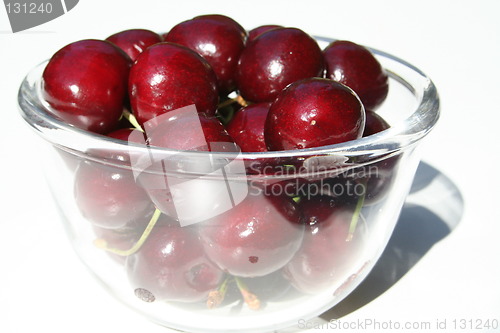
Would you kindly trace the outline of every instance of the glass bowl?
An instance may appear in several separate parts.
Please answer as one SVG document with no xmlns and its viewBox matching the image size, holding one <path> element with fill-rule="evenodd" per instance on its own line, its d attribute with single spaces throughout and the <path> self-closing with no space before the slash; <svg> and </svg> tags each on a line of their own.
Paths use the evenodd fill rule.
<svg viewBox="0 0 500 333">
<path fill-rule="evenodd" d="M 136 137 L 123 141 L 87 132 L 67 124 L 52 116 L 40 93 L 41 74 L 47 62 L 41 64 L 28 73 L 19 90 L 19 104 L 23 118 L 47 142 L 46 175 L 70 241 L 81 260 L 106 289 L 119 300 L 151 320 L 167 327 L 190 332 L 267 332 L 296 325 L 299 321 L 313 318 L 340 302 L 367 276 L 387 244 L 399 215 L 419 162 L 418 145 L 435 124 L 439 116 L 439 100 L 435 86 L 424 73 L 401 59 L 377 50 L 371 50 L 389 74 L 389 96 L 377 112 L 392 126 L 388 130 L 357 140 L 318 148 L 289 151 L 257 153 L 186 152 L 147 146 Z M 318 41 L 322 47 L 333 40 L 319 37 Z"/>
</svg>

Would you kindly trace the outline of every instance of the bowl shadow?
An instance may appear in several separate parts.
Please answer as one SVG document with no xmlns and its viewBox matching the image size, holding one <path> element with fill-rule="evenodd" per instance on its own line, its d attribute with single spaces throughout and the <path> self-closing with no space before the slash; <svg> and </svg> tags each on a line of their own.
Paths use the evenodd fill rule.
<svg viewBox="0 0 500 333">
<path fill-rule="evenodd" d="M 322 314 L 318 319 L 328 321 L 340 318 L 366 305 L 381 295 L 395 284 L 437 243 L 451 233 L 460 221 L 463 213 L 464 205 L 463 197 L 455 184 L 442 173 L 425 162 L 420 162 L 412 186 L 388 245 L 372 270 L 364 280 L 354 291 L 338 304 Z"/>
</svg>

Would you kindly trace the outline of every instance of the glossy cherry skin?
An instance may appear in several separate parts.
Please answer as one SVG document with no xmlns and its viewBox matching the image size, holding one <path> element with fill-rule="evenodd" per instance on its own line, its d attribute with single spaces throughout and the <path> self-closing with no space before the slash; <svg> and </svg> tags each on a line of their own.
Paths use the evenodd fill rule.
<svg viewBox="0 0 500 333">
<path fill-rule="evenodd" d="M 223 23 L 227 25 L 231 25 L 240 32 L 241 35 L 246 39 L 248 34 L 246 30 L 239 23 L 233 19 L 227 16 L 219 14 L 209 14 L 205 15 L 202 15 L 194 17 L 194 19 L 202 19 L 206 20 L 208 19 L 216 21 Z"/>
<path fill-rule="evenodd" d="M 390 126 L 380 115 L 372 111 L 367 110 L 366 113 L 366 118 L 365 127 L 363 133 L 363 137 L 364 137 L 378 133 L 389 128 Z"/>
<path fill-rule="evenodd" d="M 236 276 L 247 277 L 257 277 L 266 275 L 276 271 L 281 268 L 289 261 L 300 246 L 303 235 L 303 227 L 300 223 L 300 214 L 292 201 L 282 197 L 269 198 L 263 195 L 248 195 L 243 201 L 228 211 L 205 222 L 199 224 L 199 232 L 200 238 L 208 257 L 224 271 Z"/>
<path fill-rule="evenodd" d="M 277 28 L 264 33 L 246 46 L 239 59 L 236 77 L 238 89 L 243 98 L 253 102 L 270 102 L 278 95 L 281 90 L 291 83 L 306 78 L 318 76 L 322 76 L 324 67 L 323 55 L 316 41 L 304 32 L 295 28 Z"/>
<path fill-rule="evenodd" d="M 83 216 L 95 225 L 104 228 L 114 229 L 123 228 L 131 224 L 154 211 L 154 207 L 147 194 L 142 187 L 137 184 L 131 171 L 125 169 L 114 167 L 92 162 L 81 162 L 75 173 L 74 196 L 78 207 Z"/>
<path fill-rule="evenodd" d="M 44 70 L 42 78 L 42 95 L 51 107 L 51 112 L 66 122 L 82 129 L 102 134 L 112 131 L 117 125 L 123 110 L 124 101 L 127 95 L 127 83 L 131 61 L 129 57 L 120 49 L 112 43 L 98 40 L 83 40 L 69 44 L 58 51 L 52 57 Z"/>
<path fill-rule="evenodd" d="M 137 296 L 146 301 L 165 301 L 196 302 L 205 299 L 210 291 L 217 288 L 223 276 L 223 272 L 219 269 L 207 258 L 195 232 L 189 227 L 181 227 L 172 223 L 172 225 L 155 227 L 138 252 L 127 257 L 126 268 L 128 276 Z"/>
<path fill-rule="evenodd" d="M 246 35 L 242 35 L 240 31 L 233 23 L 202 16 L 197 18 L 182 22 L 173 27 L 165 36 L 165 41 L 175 43 L 186 46 L 205 58 L 212 67 L 217 77 L 220 92 L 227 93 L 235 89 L 235 75 L 237 63 L 240 55 L 245 46 Z"/>
<path fill-rule="evenodd" d="M 277 25 L 263 25 L 253 29 L 248 32 L 248 40 L 249 42 L 252 41 L 258 37 L 262 34 L 270 30 L 277 28 L 283 28 L 283 26 Z"/>
<path fill-rule="evenodd" d="M 107 41 L 111 42 L 116 45 L 120 48 L 134 61 L 137 59 L 138 55 L 144 51 L 148 47 L 157 43 L 162 42 L 162 37 L 156 33 L 152 31 L 144 29 L 131 29 L 129 30 L 121 31 L 106 38 Z"/>
<path fill-rule="evenodd" d="M 140 54 L 130 71 L 129 84 L 129 93 L 131 106 L 136 119 L 142 126 L 149 121 L 149 126 L 155 126 L 155 118 L 165 113 L 194 104 L 198 112 L 204 112 L 211 115 L 215 114 L 218 102 L 217 80 L 212 68 L 203 58 L 193 51 L 183 46 L 171 43 L 158 43 L 148 48 Z"/>
<path fill-rule="evenodd" d="M 312 78 L 293 83 L 280 93 L 270 108 L 265 127 L 265 141 L 269 150 L 284 150 L 308 148 L 329 145 L 357 139 L 361 137 L 365 122 L 365 114 L 363 106 L 354 92 L 346 86 L 332 80 L 316 78 Z"/>
<path fill-rule="evenodd" d="M 388 82 L 388 75 L 379 62 L 367 48 L 349 41 L 335 41 L 328 46 L 324 51 L 324 55 L 327 69 L 326 77 L 342 83 L 350 87 L 358 94 L 366 109 L 374 110 L 380 106 L 387 96 L 389 87 Z"/>
<path fill-rule="evenodd" d="M 243 108 L 236 112 L 230 122 L 226 126 L 228 132 L 241 149 L 242 152 L 263 152 L 267 151 L 264 136 L 264 128 L 270 106 L 270 103 L 256 103 Z"/>
<path fill-rule="evenodd" d="M 302 245 L 294 257 L 284 268 L 284 275 L 298 291 L 309 294 L 314 294 L 329 288 L 335 284 L 339 285 L 352 274 L 353 268 L 358 267 L 362 246 L 362 226 L 358 225 L 352 239 L 348 241 L 350 221 L 353 215 L 352 210 L 336 207 L 329 198 L 320 197 L 301 200 L 301 207 L 306 220 L 310 224 L 306 229 Z"/>
</svg>

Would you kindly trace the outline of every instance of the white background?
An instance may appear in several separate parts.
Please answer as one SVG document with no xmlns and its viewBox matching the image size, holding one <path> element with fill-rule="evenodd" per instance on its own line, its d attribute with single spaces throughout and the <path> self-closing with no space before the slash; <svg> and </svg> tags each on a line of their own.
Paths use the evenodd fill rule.
<svg viewBox="0 0 500 333">
<path fill-rule="evenodd" d="M 438 175 L 446 189 L 428 193 L 420 199 L 434 215 L 434 220 L 453 224 L 452 230 L 437 241 L 424 244 L 425 249 L 410 264 L 397 282 L 387 286 L 386 291 L 368 303 L 353 298 L 342 306 L 325 315 L 323 320 L 329 320 L 332 312 L 346 314 L 341 320 L 348 323 L 370 319 L 386 322 L 410 323 L 431 322 L 435 331 L 437 320 L 446 321 L 448 331 L 471 331 L 451 329 L 452 319 L 479 320 L 500 319 L 500 235 L 498 149 L 500 110 L 500 1 L 439 1 L 435 0 L 403 1 L 217 1 L 155 1 L 151 0 L 125 1 L 80 0 L 79 4 L 67 14 L 53 21 L 20 33 L 12 34 L 4 8 L 0 8 L 0 152 L 0 194 L 0 332 L 10 333 L 19 332 L 167 332 L 167 330 L 149 322 L 118 303 L 99 286 L 76 258 L 65 236 L 40 169 L 39 139 L 19 116 L 16 102 L 18 85 L 28 71 L 67 43 L 86 38 L 104 38 L 123 29 L 144 28 L 163 33 L 178 22 L 200 14 L 219 13 L 231 16 L 249 29 L 262 24 L 276 24 L 298 27 L 312 34 L 351 40 L 392 53 L 417 66 L 432 78 L 438 88 L 442 103 L 442 116 L 436 128 L 426 139 L 421 148 L 423 161 Z M 431 221 L 412 216 L 426 228 Z M 415 237 L 427 236 L 416 228 Z M 373 331 L 371 327 L 361 328 L 354 331 Z"/>
</svg>

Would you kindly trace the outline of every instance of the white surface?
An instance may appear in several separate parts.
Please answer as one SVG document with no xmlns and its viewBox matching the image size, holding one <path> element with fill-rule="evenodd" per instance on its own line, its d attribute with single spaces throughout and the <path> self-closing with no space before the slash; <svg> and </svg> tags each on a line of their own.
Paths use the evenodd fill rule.
<svg viewBox="0 0 500 333">
<path fill-rule="evenodd" d="M 394 284 L 384 282 L 386 291 L 367 304 L 359 294 L 324 316 L 327 320 L 336 313 L 344 314 L 340 324 L 354 327 L 373 322 L 389 331 L 389 324 L 432 325 L 415 331 L 468 332 L 472 329 L 453 329 L 453 320 L 472 320 L 474 325 L 480 320 L 500 318 L 500 241 L 500 218 L 497 192 L 500 187 L 498 165 L 500 152 L 498 148 L 500 112 L 498 98 L 500 91 L 500 1 L 490 1 L 315 1 L 125 1 L 82 0 L 73 10 L 60 18 L 24 32 L 11 34 L 4 8 L 0 9 L 0 91 L 2 128 L 0 141 L 2 182 L 0 186 L 2 218 L 0 222 L 0 332 L 146 332 L 151 333 L 169 331 L 147 321 L 119 304 L 102 290 L 76 258 L 66 239 L 40 170 L 39 140 L 19 116 L 16 103 L 18 85 L 27 71 L 69 42 L 86 38 L 104 38 L 113 33 L 127 28 L 140 27 L 162 32 L 178 22 L 199 14 L 222 13 L 234 18 L 247 28 L 272 23 L 298 27 L 310 33 L 350 40 L 378 48 L 398 56 L 419 67 L 433 79 L 439 90 L 442 101 L 442 116 L 437 127 L 426 140 L 422 148 L 423 160 L 434 168 L 427 167 L 420 176 L 436 174 L 431 190 L 412 197 L 424 208 L 419 211 L 406 207 L 405 219 L 420 221 L 425 230 L 414 229 L 420 254 L 407 251 L 409 270 L 399 264 L 401 279 Z M 433 244 L 428 238 L 419 243 L 418 238 L 433 232 L 437 224 L 458 224 Z M 378 269 L 383 274 L 398 254 L 396 246 L 392 257 Z M 376 324 L 347 330 L 373 332 Z M 323 330 L 340 331 L 339 326 L 323 325 Z M 293 331 L 305 331 L 296 326 Z"/>
</svg>

